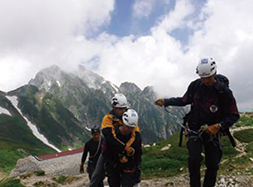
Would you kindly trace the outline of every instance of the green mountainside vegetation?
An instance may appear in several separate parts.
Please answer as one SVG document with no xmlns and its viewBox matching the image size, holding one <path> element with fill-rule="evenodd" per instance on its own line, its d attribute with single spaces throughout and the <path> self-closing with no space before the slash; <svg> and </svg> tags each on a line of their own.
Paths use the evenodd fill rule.
<svg viewBox="0 0 253 187">
<path fill-rule="evenodd" d="M 83 140 L 88 139 L 89 136 L 86 131 L 81 128 L 79 122 L 69 110 L 63 106 L 62 102 L 51 94 L 49 93 L 40 92 L 37 87 L 29 85 L 30 86 L 25 86 L 15 91 L 19 98 L 19 106 L 22 112 L 32 123 L 36 124 L 37 127 L 42 134 L 46 135 L 47 139 L 51 142 L 57 147 L 61 149 L 65 146 L 69 146 L 76 147 L 73 143 L 77 143 L 79 147 L 85 141 Z"/>
<path fill-rule="evenodd" d="M 17 160 L 26 156 L 31 155 L 41 155 L 50 153 L 54 153 L 55 151 L 47 146 L 39 140 L 34 136 L 33 135 L 30 130 L 24 122 L 17 117 L 11 117 L 7 115 L 3 114 L 0 114 L 0 150 L 0 167 L 3 171 L 8 173 L 15 167 L 16 163 Z"/>
<path fill-rule="evenodd" d="M 20 158 L 30 155 L 41 155 L 56 152 L 45 145 L 31 134 L 27 133 L 30 129 L 21 128 L 25 125 L 21 125 L 22 121 L 17 118 L 12 118 L 8 115 L 0 114 L 0 121 L 1 126 L 0 137 L 0 168 L 4 171 L 8 173 L 15 167 L 16 161 Z M 182 147 L 178 147 L 179 133 L 176 133 L 165 140 L 158 142 L 153 146 L 143 148 L 143 163 L 142 161 L 143 176 L 148 177 L 171 176 L 185 172 L 187 172 L 187 161 L 188 153 L 186 147 L 186 139 L 184 139 Z M 253 158 L 253 130 L 251 129 L 234 132 L 234 137 L 240 141 L 240 142 L 247 143 L 246 150 L 247 150 L 245 155 L 236 159 L 234 157 L 238 156 L 240 153 L 233 148 L 227 136 L 222 136 L 223 150 L 223 157 L 224 163 L 228 162 L 229 164 L 223 164 L 221 167 L 220 172 L 233 171 L 233 163 L 236 165 L 241 165 L 243 170 L 250 162 L 250 158 Z M 249 126 L 251 121 L 251 126 L 253 126 L 253 115 L 248 116 L 242 115 L 239 122 L 233 126 L 244 126 L 244 121 L 247 121 L 247 126 Z M 161 149 L 167 146 L 170 149 L 162 151 Z M 12 131 L 14 124 L 16 131 Z"/>
<path fill-rule="evenodd" d="M 9 173 L 15 166 L 18 159 L 25 157 L 29 155 L 41 155 L 55 152 L 56 151 L 47 146 L 35 137 L 27 125 L 24 119 L 17 111 L 7 98 L 2 94 L 0 94 L 0 106 L 6 108 L 10 113 L 12 115 L 0 114 L 0 171 L 5 173 Z"/>
<path fill-rule="evenodd" d="M 143 149 L 142 174 L 142 179 L 152 179 L 164 177 L 168 177 L 175 176 L 183 174 L 187 174 L 187 161 L 188 155 L 186 145 L 186 140 L 184 137 L 182 147 L 178 146 L 179 137 L 179 133 L 175 133 L 167 139 L 153 144 L 149 146 L 145 146 Z M 234 132 L 234 136 L 239 142 L 238 147 L 240 143 L 241 144 L 245 145 L 244 150 L 243 151 L 239 151 L 233 148 L 227 136 L 222 136 L 223 152 L 223 156 L 220 167 L 219 175 L 227 175 L 235 173 L 244 173 L 252 175 L 253 173 L 252 167 L 253 153 L 253 129 L 244 129 Z M 19 144 L 12 143 L 14 144 L 8 144 L 12 146 L 13 150 L 11 151 L 0 152 L 0 161 L 8 157 L 14 161 L 19 157 L 24 157 L 24 152 L 17 148 Z M 238 127 L 245 127 L 243 123 L 247 120 L 247 126 L 253 127 L 252 115 L 247 116 L 243 115 L 238 123 L 233 126 Z M 15 186 L 22 186 L 16 178 L 12 178 L 8 179 L 3 179 L 0 183 L 0 187 L 8 185 Z M 41 150 L 32 150 L 27 147 L 25 147 L 26 143 L 22 143 L 24 144 L 24 149 L 29 150 L 29 153 L 35 154 L 39 152 L 41 153 L 43 152 L 48 153 L 52 151 L 45 148 L 43 150 L 39 144 Z M 4 119 L 8 122 L 8 116 L 0 115 L 2 122 Z M 12 137 L 15 143 L 15 134 Z M 204 169 L 204 159 L 202 165 Z M 10 170 L 10 166 L 9 168 L 5 171 Z M 1 151 L 3 146 L 1 145 Z M 6 154 L 6 157 L 2 157 Z M 1 166 L 3 166 L 3 162 Z"/>
<path fill-rule="evenodd" d="M 189 172 L 188 171 L 187 164 L 188 154 L 186 146 L 186 137 L 183 141 L 182 147 L 178 147 L 179 137 L 179 133 L 175 133 L 175 134 L 165 140 L 156 143 L 156 146 L 152 145 L 143 149 L 142 173 L 143 178 L 150 178 L 169 177 Z M 222 136 L 223 155 L 219 172 L 221 174 L 227 174 L 237 172 L 243 172 L 247 171 L 253 173 L 252 168 L 246 168 L 252 165 L 253 155 L 253 129 L 247 129 L 234 132 L 234 136 L 241 144 L 245 144 L 245 150 L 243 150 L 243 153 L 235 149 L 231 144 L 227 136 Z M 249 126 L 253 127 L 253 115 L 241 115 L 240 120 L 233 127 L 242 127 Z M 167 147 L 170 149 L 162 151 Z M 202 164 L 204 167 L 204 160 Z M 246 125 L 243 124 L 246 122 Z"/>
</svg>

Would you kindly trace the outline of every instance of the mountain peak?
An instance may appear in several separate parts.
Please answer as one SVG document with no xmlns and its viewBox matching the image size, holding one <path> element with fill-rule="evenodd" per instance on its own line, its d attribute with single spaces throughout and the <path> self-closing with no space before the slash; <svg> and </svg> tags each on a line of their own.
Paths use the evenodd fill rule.
<svg viewBox="0 0 253 187">
<path fill-rule="evenodd" d="M 153 87 L 149 86 L 148 86 L 144 88 L 142 93 L 143 93 L 144 96 L 148 98 L 152 101 L 156 101 L 155 100 L 157 97 L 157 95 L 154 90 Z"/>
<path fill-rule="evenodd" d="M 125 82 L 120 85 L 120 90 L 123 92 L 129 92 L 130 91 L 134 93 L 139 92 L 141 92 L 141 90 L 138 86 L 133 83 L 129 82 Z"/>
<path fill-rule="evenodd" d="M 99 89 L 104 82 L 105 84 L 105 81 L 103 77 L 89 70 L 83 66 L 81 65 L 79 65 L 79 67 L 77 71 L 75 73 L 78 77 L 82 79 L 88 86 L 88 87 L 92 88 Z"/>
<path fill-rule="evenodd" d="M 47 68 L 43 69 L 36 74 L 35 78 L 30 80 L 28 84 L 31 85 L 33 85 L 39 88 L 40 89 L 44 89 L 48 91 L 50 89 L 52 85 L 56 83 L 59 87 L 64 84 L 65 77 L 68 75 L 60 69 L 57 65 L 53 65 Z"/>
</svg>

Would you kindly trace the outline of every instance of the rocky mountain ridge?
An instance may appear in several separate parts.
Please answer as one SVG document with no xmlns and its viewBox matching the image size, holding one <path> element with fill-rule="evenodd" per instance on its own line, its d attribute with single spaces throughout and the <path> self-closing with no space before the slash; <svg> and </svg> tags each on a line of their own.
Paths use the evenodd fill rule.
<svg viewBox="0 0 253 187">
<path fill-rule="evenodd" d="M 115 93 L 120 92 L 126 95 L 130 104 L 130 107 L 135 109 L 140 116 L 139 125 L 142 131 L 143 143 L 155 142 L 168 137 L 174 132 L 179 131 L 179 125 L 185 112 L 185 108 L 168 107 L 170 114 L 165 113 L 163 109 L 154 105 L 154 101 L 157 97 L 155 92 L 152 88 L 148 86 L 142 90 L 133 83 L 125 82 L 118 87 L 112 83 L 103 79 L 104 78 L 82 67 L 77 71 L 73 73 L 68 73 L 63 71 L 57 66 L 53 66 L 39 71 L 33 80 L 32 78 L 28 84 L 7 93 L 1 92 L 2 98 L 0 102 L 0 106 L 8 110 L 15 115 L 21 119 L 25 117 L 38 128 L 38 131 L 46 137 L 49 142 L 59 147 L 79 147 L 90 136 L 87 130 L 96 124 L 99 125 L 104 115 L 111 110 L 110 99 Z M 22 114 L 13 109 L 12 105 L 8 98 L 13 96 L 17 97 L 19 110 L 21 110 Z"/>
</svg>

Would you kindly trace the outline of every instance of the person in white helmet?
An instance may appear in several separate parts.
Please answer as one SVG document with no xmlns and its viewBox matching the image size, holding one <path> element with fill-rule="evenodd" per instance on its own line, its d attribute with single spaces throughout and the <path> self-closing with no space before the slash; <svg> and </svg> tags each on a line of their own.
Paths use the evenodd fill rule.
<svg viewBox="0 0 253 187">
<path fill-rule="evenodd" d="M 114 187 L 132 187 L 136 184 L 137 180 L 140 180 L 140 171 L 142 151 L 141 142 L 141 136 L 137 125 L 138 123 L 138 115 L 136 111 L 132 109 L 128 109 L 122 116 L 123 124 L 115 128 L 115 135 L 117 139 L 121 145 L 117 145 L 111 142 L 106 142 L 107 155 L 106 158 L 106 167 L 108 179 L 109 186 Z M 136 135 L 128 150 L 120 148 L 126 146 L 132 138 L 133 133 Z"/>
<path fill-rule="evenodd" d="M 200 181 L 201 177 L 200 172 L 201 161 L 203 159 L 201 155 L 203 147 L 205 151 L 205 161 L 206 169 L 203 187 L 214 187 L 216 182 L 217 173 L 222 155 L 222 148 L 220 138 L 221 132 L 227 132 L 230 126 L 237 122 L 239 118 L 239 115 L 235 99 L 230 88 L 218 79 L 216 63 L 213 58 L 205 58 L 200 60 L 197 66 L 196 71 L 200 78 L 190 83 L 186 92 L 182 97 L 162 98 L 155 101 L 156 105 L 167 107 L 168 106 L 182 106 L 191 105 L 191 110 L 185 121 L 185 132 L 188 137 L 187 146 L 189 154 L 188 163 L 190 178 L 190 183 L 191 187 L 200 187 L 201 185 Z M 228 84 L 228 79 L 226 79 L 226 80 Z"/>
<path fill-rule="evenodd" d="M 122 93 L 117 93 L 112 97 L 111 102 L 112 109 L 109 114 L 106 114 L 103 118 L 101 125 L 102 132 L 103 138 L 102 149 L 102 153 L 99 158 L 97 165 L 91 179 L 90 183 L 90 187 L 97 187 L 102 172 L 103 174 L 103 168 L 108 151 L 106 149 L 105 151 L 106 144 L 108 144 L 113 145 L 118 152 L 129 151 L 129 149 L 131 145 L 135 140 L 135 132 L 133 133 L 132 134 L 130 139 L 126 144 L 122 144 L 118 139 L 116 136 L 115 132 L 115 128 L 120 126 L 123 125 L 122 116 L 125 111 L 127 111 L 128 106 L 128 102 L 125 96 L 126 95 L 120 94 Z M 141 132 L 140 131 L 138 127 L 136 127 L 136 132 Z"/>
</svg>

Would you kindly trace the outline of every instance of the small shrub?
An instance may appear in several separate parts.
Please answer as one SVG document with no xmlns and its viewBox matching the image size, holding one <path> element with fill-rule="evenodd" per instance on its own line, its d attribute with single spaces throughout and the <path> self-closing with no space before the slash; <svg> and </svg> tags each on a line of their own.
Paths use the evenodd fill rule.
<svg viewBox="0 0 253 187">
<path fill-rule="evenodd" d="M 3 179 L 1 182 L 0 180 L 0 187 L 25 187 L 24 185 L 20 183 L 20 179 L 18 179 L 14 177 L 10 178 Z"/>
<path fill-rule="evenodd" d="M 41 170 L 36 172 L 35 171 L 36 176 L 45 176 L 45 171 Z"/>
<path fill-rule="evenodd" d="M 38 181 L 33 184 L 35 187 L 46 187 L 44 186 L 51 187 L 55 187 L 59 186 L 55 183 L 51 183 L 47 181 Z"/>
<path fill-rule="evenodd" d="M 68 184 L 73 182 L 74 181 L 78 180 L 79 179 L 81 178 L 79 177 L 69 176 L 64 182 L 64 184 L 67 184 L 68 182 Z"/>
<path fill-rule="evenodd" d="M 63 175 L 59 176 L 58 178 L 53 178 L 57 183 L 62 184 L 66 181 L 67 177 L 65 176 L 61 176 Z"/>
<path fill-rule="evenodd" d="M 20 176 L 21 179 L 25 179 L 31 177 L 32 175 L 32 173 L 27 173 L 25 174 Z"/>
</svg>

